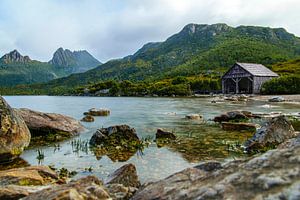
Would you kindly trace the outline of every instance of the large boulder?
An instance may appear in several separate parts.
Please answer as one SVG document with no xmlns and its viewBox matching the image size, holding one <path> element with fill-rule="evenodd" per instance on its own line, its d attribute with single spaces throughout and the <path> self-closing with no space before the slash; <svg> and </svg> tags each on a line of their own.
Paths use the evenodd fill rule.
<svg viewBox="0 0 300 200">
<path fill-rule="evenodd" d="M 187 199 L 300 199 L 300 195 L 299 191 L 300 185 L 300 143 L 294 143 L 295 145 L 288 148 L 272 150 L 261 155 L 243 160 L 235 160 L 221 164 L 213 164 L 212 167 L 205 167 L 189 168 L 177 173 L 159 181 L 146 184 L 133 196 L 132 200 L 168 199 L 176 200 Z"/>
<path fill-rule="evenodd" d="M 265 125 L 256 132 L 252 138 L 246 141 L 244 145 L 247 151 L 264 151 L 270 149 L 268 148 L 273 148 L 282 143 L 288 139 L 296 137 L 298 133 L 294 131 L 294 129 L 290 121 L 288 121 L 286 117 L 282 116 L 278 116 L 280 117 L 273 118 L 268 121 Z"/>
<path fill-rule="evenodd" d="M 138 177 L 135 165 L 131 164 L 127 164 L 118 169 L 109 176 L 107 182 L 106 180 L 106 184 L 121 184 L 125 186 L 126 187 L 133 187 L 137 188 L 140 186 L 140 182 Z"/>
<path fill-rule="evenodd" d="M 29 131 L 22 117 L 17 114 L 7 103 L 0 95 L 0 162 L 5 162 L 10 161 L 19 156 L 23 152 L 24 148 L 28 146 L 30 142 L 31 136 Z"/>
<path fill-rule="evenodd" d="M 26 197 L 22 199 L 25 200 L 38 200 L 42 199 L 69 200 L 82 200 L 86 199 L 93 200 L 111 200 L 109 193 L 105 187 L 104 187 L 102 182 L 97 178 L 93 176 L 87 176 L 89 177 L 82 178 L 76 181 L 73 181 L 67 184 L 54 186 L 39 191 L 29 195 Z"/>
<path fill-rule="evenodd" d="M 225 122 L 234 121 L 238 122 L 241 121 L 245 121 L 249 119 L 247 116 L 249 113 L 245 111 L 231 111 L 227 112 L 218 116 L 216 116 L 213 120 L 213 121 L 218 122 Z"/>
<path fill-rule="evenodd" d="M 93 135 L 90 140 L 90 145 L 94 146 L 101 145 L 105 145 L 112 146 L 110 145 L 117 146 L 123 146 L 126 144 L 140 143 L 140 141 L 136 133 L 135 129 L 130 127 L 127 125 L 117 125 L 115 126 L 110 126 L 112 127 L 98 129 Z"/>
<path fill-rule="evenodd" d="M 49 139 L 53 139 L 54 141 L 58 141 L 64 139 L 77 135 L 81 132 L 85 130 L 82 124 L 77 120 L 71 117 L 60 114 L 52 113 L 45 113 L 28 109 L 22 108 L 20 109 L 14 109 L 24 120 L 30 130 L 32 137 L 40 136 L 44 137 L 48 137 Z"/>
</svg>

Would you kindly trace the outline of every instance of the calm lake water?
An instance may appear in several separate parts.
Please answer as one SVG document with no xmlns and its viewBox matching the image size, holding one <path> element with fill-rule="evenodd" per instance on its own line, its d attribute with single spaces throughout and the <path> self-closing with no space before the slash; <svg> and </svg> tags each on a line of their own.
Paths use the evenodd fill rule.
<svg viewBox="0 0 300 200">
<path fill-rule="evenodd" d="M 195 165 L 201 161 L 212 159 L 231 159 L 237 155 L 228 151 L 226 147 L 231 143 L 242 142 L 248 137 L 246 133 L 238 132 L 230 132 L 222 131 L 218 126 L 203 124 L 201 122 L 189 121 L 184 119 L 186 114 L 199 113 L 207 120 L 226 111 L 241 109 L 256 112 L 275 112 L 292 113 L 300 111 L 300 105 L 290 104 L 273 104 L 270 106 L 265 102 L 258 102 L 222 103 L 212 104 L 211 99 L 205 98 L 129 98 L 119 97 L 115 98 L 109 97 L 66 97 L 44 96 L 7 96 L 5 98 L 12 107 L 21 108 L 28 108 L 44 112 L 53 112 L 68 115 L 79 120 L 83 117 L 83 113 L 91 108 L 107 108 L 111 110 L 111 115 L 107 117 L 96 117 L 93 123 L 82 123 L 89 130 L 79 136 L 66 141 L 60 142 L 60 148 L 56 148 L 54 144 L 30 149 L 24 151 L 21 157 L 32 165 L 50 165 L 60 168 L 64 167 L 70 170 L 74 170 L 79 173 L 75 178 L 92 174 L 105 179 L 107 175 L 126 163 L 132 163 L 136 165 L 141 182 L 154 181 L 168 176 L 173 173 Z M 97 159 L 93 152 L 87 151 L 74 151 L 71 144 L 74 140 L 88 141 L 92 135 L 98 128 L 111 126 L 119 124 L 127 124 L 136 129 L 139 137 L 151 137 L 154 139 L 157 128 L 162 128 L 170 131 L 174 131 L 183 141 L 173 146 L 158 148 L 154 142 L 141 153 L 140 151 L 131 157 L 125 162 L 112 161 L 109 157 L 105 156 Z M 41 164 L 36 158 L 37 155 L 37 149 L 43 150 L 45 157 Z M 94 170 L 91 172 L 85 169 L 90 167 Z"/>
</svg>

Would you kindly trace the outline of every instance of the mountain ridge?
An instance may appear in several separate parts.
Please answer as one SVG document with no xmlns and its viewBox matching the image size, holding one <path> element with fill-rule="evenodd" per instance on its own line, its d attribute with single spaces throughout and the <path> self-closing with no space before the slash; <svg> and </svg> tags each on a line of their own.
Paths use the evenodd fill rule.
<svg viewBox="0 0 300 200">
<path fill-rule="evenodd" d="M 62 78 L 54 80 L 40 87 L 53 88 L 59 88 L 59 90 L 67 89 L 101 81 L 110 80 L 114 80 L 118 81 L 125 80 L 136 82 L 142 81 L 147 82 L 151 82 L 178 76 L 199 76 L 220 77 L 224 71 L 237 61 L 242 62 L 259 63 L 270 66 L 276 63 L 294 59 L 300 56 L 300 38 L 282 28 L 274 28 L 254 26 L 242 26 L 232 27 L 222 23 L 209 25 L 205 24 L 188 24 L 182 28 L 179 32 L 172 35 L 162 42 L 151 42 L 144 45 L 133 54 L 120 59 L 111 60 L 95 68 L 83 73 L 75 74 Z"/>
<path fill-rule="evenodd" d="M 67 76 L 73 73 L 77 73 L 86 71 L 93 68 L 97 66 L 102 63 L 97 60 L 85 50 L 71 52 L 70 50 L 66 50 L 68 54 L 70 52 L 71 61 L 75 63 L 70 63 L 70 60 L 65 60 L 65 62 L 60 65 L 55 65 L 49 62 L 43 62 L 35 60 L 30 59 L 30 57 L 21 55 L 16 49 L 4 55 L 0 59 L 0 86 L 11 86 L 21 84 L 25 84 L 40 83 Z"/>
</svg>

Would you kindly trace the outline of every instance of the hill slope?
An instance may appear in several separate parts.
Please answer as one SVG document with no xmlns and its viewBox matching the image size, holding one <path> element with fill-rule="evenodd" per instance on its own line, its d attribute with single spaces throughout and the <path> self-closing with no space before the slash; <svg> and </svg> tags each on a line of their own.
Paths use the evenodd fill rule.
<svg viewBox="0 0 300 200">
<path fill-rule="evenodd" d="M 180 32 L 168 38 L 166 41 L 157 43 L 149 43 L 145 45 L 133 55 L 125 57 L 122 59 L 110 61 L 96 68 L 81 74 L 75 74 L 65 78 L 55 80 L 49 83 L 47 87 L 72 87 L 102 80 L 115 79 L 113 80 L 151 81 L 180 75 L 183 76 L 189 76 L 203 74 L 213 74 L 220 76 L 224 70 L 231 66 L 235 61 L 261 63 L 270 66 L 271 64 L 292 59 L 300 55 L 300 39 L 281 28 L 275 28 L 248 26 L 241 26 L 234 28 L 224 24 L 205 25 L 189 24 L 184 27 Z"/>
<path fill-rule="evenodd" d="M 16 50 L 14 50 L 0 58 L 0 86 L 12 86 L 20 84 L 26 84 L 46 82 L 54 79 L 63 77 L 69 75 L 73 73 L 86 71 L 100 64 L 101 63 L 91 56 L 88 52 L 84 51 L 72 52 L 72 58 L 75 64 L 70 65 L 68 60 L 60 65 L 55 65 L 53 61 L 53 63 L 42 62 L 30 59 L 29 56 L 23 56 Z M 58 60 L 55 55 L 53 55 L 54 60 Z"/>
</svg>

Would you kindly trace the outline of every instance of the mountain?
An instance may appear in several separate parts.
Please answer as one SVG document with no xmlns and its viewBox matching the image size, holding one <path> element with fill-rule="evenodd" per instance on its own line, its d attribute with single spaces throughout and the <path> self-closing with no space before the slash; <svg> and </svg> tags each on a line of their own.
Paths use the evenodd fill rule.
<svg viewBox="0 0 300 200">
<path fill-rule="evenodd" d="M 8 64 L 17 62 L 22 63 L 27 63 L 31 61 L 32 60 L 28 57 L 30 56 L 23 56 L 16 50 L 15 50 L 11 51 L 12 52 L 6 54 L 0 59 L 0 63 Z"/>
<path fill-rule="evenodd" d="M 46 87 L 49 89 L 59 87 L 60 89 L 80 86 L 92 82 L 97 82 L 103 80 L 112 80 L 151 81 L 155 81 L 167 78 L 179 76 L 192 76 L 199 75 L 220 77 L 224 71 L 230 67 L 237 61 L 241 62 L 260 63 L 270 66 L 275 63 L 281 62 L 295 58 L 300 55 L 300 38 L 288 32 L 282 28 L 275 28 L 251 26 L 244 26 L 232 27 L 225 24 L 215 24 L 211 25 L 201 24 L 188 24 L 179 32 L 173 35 L 163 42 L 159 42 L 149 43 L 145 45 L 134 54 L 121 59 L 109 61 L 96 68 L 80 74 L 76 74 L 49 82 Z"/>
<path fill-rule="evenodd" d="M 71 73 L 85 72 L 101 64 L 101 63 L 85 50 L 81 51 L 73 51 L 73 52 L 68 49 L 59 48 L 54 54 L 53 57 L 49 62 L 51 64 L 55 66 L 64 68 L 65 70 L 70 72 Z"/>
<path fill-rule="evenodd" d="M 0 86 L 12 86 L 20 84 L 25 84 L 40 83 L 67 76 L 73 73 L 82 72 L 97 66 L 101 63 L 94 58 L 86 51 L 76 51 L 72 52 L 69 50 L 64 50 L 61 48 L 54 53 L 53 59 L 49 62 L 42 62 L 34 60 L 31 60 L 29 56 L 23 56 L 16 50 L 11 51 L 0 58 Z"/>
</svg>

